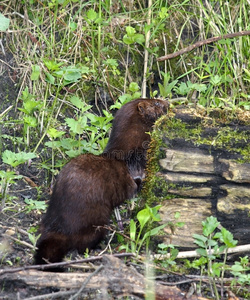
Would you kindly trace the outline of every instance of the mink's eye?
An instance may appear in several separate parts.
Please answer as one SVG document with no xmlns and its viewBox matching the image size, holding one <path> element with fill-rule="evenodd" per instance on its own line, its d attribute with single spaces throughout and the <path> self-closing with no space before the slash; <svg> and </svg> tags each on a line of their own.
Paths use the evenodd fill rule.
<svg viewBox="0 0 250 300">
<path fill-rule="evenodd" d="M 155 106 L 160 106 L 160 102 L 156 101 L 155 104 Z"/>
</svg>

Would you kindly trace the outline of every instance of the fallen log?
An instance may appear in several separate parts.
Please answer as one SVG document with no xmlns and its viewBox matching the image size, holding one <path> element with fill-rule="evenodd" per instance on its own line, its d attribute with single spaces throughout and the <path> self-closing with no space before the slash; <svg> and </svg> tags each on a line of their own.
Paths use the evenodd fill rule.
<svg viewBox="0 0 250 300">
<path fill-rule="evenodd" d="M 144 299 L 146 294 L 153 294 L 157 300 L 161 300 L 174 299 L 179 300 L 186 299 L 184 293 L 176 287 L 172 286 L 164 286 L 153 279 L 145 278 L 132 266 L 128 267 L 119 259 L 113 256 L 104 256 L 102 260 L 103 265 L 95 275 L 91 273 L 59 273 L 45 272 L 34 270 L 26 270 L 13 273 L 5 273 L 0 276 L 0 282 L 3 287 L 5 281 L 21 282 L 29 286 L 35 286 L 36 288 L 53 287 L 60 289 L 71 289 L 74 295 L 80 288 L 82 294 L 93 293 L 97 291 L 101 291 L 103 295 L 107 294 L 111 292 L 113 296 L 132 296 L 137 297 L 134 299 Z M 195 300 L 193 299 L 201 300 L 206 298 L 191 295 L 188 299 Z M 67 295 L 70 293 L 67 290 Z M 34 297 L 29 299 L 36 299 Z M 46 297 L 49 295 L 43 295 Z"/>
<path fill-rule="evenodd" d="M 157 122 L 153 133 L 151 146 L 152 150 L 149 154 L 149 161 L 147 169 L 148 175 L 141 195 L 149 205 L 162 204 L 160 212 L 163 223 L 171 223 L 172 225 L 164 229 L 165 233 L 163 237 L 164 242 L 187 248 L 195 247 L 192 235 L 202 233 L 202 221 L 212 215 L 217 218 L 221 225 L 233 233 L 235 239 L 239 241 L 239 245 L 248 244 L 250 239 L 250 140 L 250 111 L 218 109 L 208 111 L 198 107 L 178 106 Z M 175 212 L 181 213 L 178 222 L 184 222 L 184 226 L 180 228 L 174 226 L 176 221 Z"/>
</svg>

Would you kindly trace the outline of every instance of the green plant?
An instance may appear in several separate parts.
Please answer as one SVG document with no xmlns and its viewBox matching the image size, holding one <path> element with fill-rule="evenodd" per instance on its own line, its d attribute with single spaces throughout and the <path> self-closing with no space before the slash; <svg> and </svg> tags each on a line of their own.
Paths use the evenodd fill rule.
<svg viewBox="0 0 250 300">
<path fill-rule="evenodd" d="M 35 248 L 37 241 L 39 238 L 41 234 L 36 235 L 35 233 L 37 232 L 37 228 L 35 227 L 31 227 L 30 229 L 29 227 L 28 233 L 28 237 L 30 241 L 34 247 L 34 251 L 35 249 Z"/>
<path fill-rule="evenodd" d="M 137 213 L 137 218 L 139 223 L 136 223 L 132 218 L 130 221 L 130 241 L 128 244 L 121 246 L 120 250 L 121 249 L 126 249 L 126 251 L 130 251 L 139 255 L 140 250 L 145 242 L 146 252 L 148 252 L 149 248 L 150 237 L 154 236 L 158 234 L 160 230 L 161 230 L 168 225 L 165 224 L 152 228 L 152 223 L 156 221 L 157 222 L 161 221 L 160 214 L 159 216 L 158 210 L 160 209 L 161 205 L 156 206 L 151 209 L 147 204 L 146 207 Z"/>
<path fill-rule="evenodd" d="M 123 37 L 123 42 L 128 45 L 135 44 L 133 43 L 138 43 L 142 45 L 144 44 L 145 40 L 145 38 L 143 34 L 136 33 L 136 29 L 130 26 L 127 26 L 126 29 L 126 33 Z"/>
<path fill-rule="evenodd" d="M 140 89 L 138 83 L 134 82 L 131 82 L 128 87 L 129 93 L 126 93 L 119 97 L 119 100 L 115 102 L 116 103 L 112 105 L 111 104 L 110 109 L 119 109 L 125 104 L 128 102 L 141 97 L 141 94 Z"/>
<path fill-rule="evenodd" d="M 25 198 L 24 201 L 27 205 L 25 208 L 25 211 L 28 213 L 32 211 L 33 210 L 37 210 L 38 212 L 45 211 L 47 207 L 46 203 L 44 202 L 46 201 L 40 201 L 42 200 L 37 201 L 29 198 Z"/>
<path fill-rule="evenodd" d="M 169 254 L 169 258 L 163 259 L 165 260 L 161 262 L 161 266 L 165 268 L 167 268 L 170 266 L 176 265 L 176 261 L 175 260 L 179 252 L 179 251 L 174 245 L 170 244 L 167 245 L 163 243 L 159 244 L 158 245 L 158 253 L 164 256 L 165 256 L 168 254 Z"/>
<path fill-rule="evenodd" d="M 4 209 L 7 196 L 9 187 L 10 184 L 14 184 L 16 180 L 21 179 L 22 177 L 22 175 L 17 175 L 16 172 L 7 170 L 8 171 L 0 170 L 0 176 L 1 182 L 0 180 L 1 191 L 0 196 L 1 194 L 2 201 L 1 210 Z"/>
<path fill-rule="evenodd" d="M 23 122 L 24 122 L 24 126 L 23 133 L 24 131 L 24 136 L 26 136 L 26 143 L 28 147 L 30 144 L 30 128 L 33 128 L 37 127 L 37 118 L 33 115 L 35 111 L 37 111 L 41 109 L 42 105 L 41 101 L 36 101 L 35 99 L 35 95 L 29 93 L 28 88 L 27 86 L 23 92 L 22 91 L 22 95 L 20 98 L 23 102 L 23 108 L 18 108 L 20 111 L 24 113 Z M 32 75 L 35 74 L 33 70 Z"/>
<path fill-rule="evenodd" d="M 33 153 L 20 152 L 16 153 L 15 153 L 9 150 L 5 150 L 2 154 L 2 161 L 7 164 L 13 167 L 14 168 L 19 165 L 37 156 Z M 0 180 L 1 186 L 2 205 L 2 209 L 4 208 L 8 191 L 9 185 L 15 183 L 15 180 L 21 179 L 23 175 L 20 175 L 16 174 L 16 172 L 8 170 L 6 171 L 2 170 L 1 169 L 0 174 L 1 182 Z"/>
<path fill-rule="evenodd" d="M 220 224 L 215 217 L 211 216 L 202 222 L 203 231 L 203 235 L 197 234 L 193 234 L 194 242 L 200 247 L 195 251 L 199 254 L 204 258 L 202 262 L 207 264 L 207 272 L 211 282 L 211 286 L 213 287 L 213 292 L 216 298 L 219 299 L 219 295 L 217 289 L 215 279 L 220 277 L 222 289 L 223 287 L 223 282 L 226 264 L 228 249 L 236 246 L 237 241 L 233 239 L 233 235 L 226 229 L 220 226 Z M 220 256 L 223 252 L 224 258 L 223 262 L 215 262 L 216 258 Z M 215 229 L 220 229 L 220 231 L 216 232 Z"/>
<path fill-rule="evenodd" d="M 36 157 L 37 156 L 33 153 L 28 153 L 21 151 L 17 153 L 13 152 L 9 150 L 5 150 L 2 155 L 2 158 L 3 162 L 13 167 L 14 168 L 19 165 L 24 163 L 27 161 L 32 159 Z"/>
<path fill-rule="evenodd" d="M 237 261 L 231 266 L 230 271 L 236 278 L 235 279 L 232 283 L 232 285 L 236 285 L 234 284 L 239 283 L 242 285 L 250 285 L 250 277 L 249 270 L 250 272 L 249 261 L 249 257 L 247 256 L 243 257 L 240 257 L 240 261 Z"/>
<path fill-rule="evenodd" d="M 170 77 L 171 77 L 169 72 L 167 73 L 161 72 L 161 74 L 163 77 L 163 84 L 159 83 L 158 83 L 160 94 L 160 96 L 164 98 L 169 97 L 171 98 L 172 96 L 172 90 L 176 84 L 177 84 L 178 80 L 174 80 L 170 82 Z"/>
</svg>

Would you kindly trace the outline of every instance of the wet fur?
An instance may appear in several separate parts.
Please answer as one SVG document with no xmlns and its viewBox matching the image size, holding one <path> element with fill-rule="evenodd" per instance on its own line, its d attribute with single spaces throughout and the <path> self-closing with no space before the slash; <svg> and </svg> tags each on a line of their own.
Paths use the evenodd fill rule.
<svg viewBox="0 0 250 300">
<path fill-rule="evenodd" d="M 168 105 L 166 101 L 146 99 L 137 99 L 126 104 L 117 112 L 113 123 L 113 127 L 108 144 L 103 153 L 99 156 L 84 154 L 72 159 L 69 163 L 64 166 L 57 179 L 49 204 L 48 209 L 43 219 L 40 227 L 41 235 L 37 243 L 37 250 L 35 254 L 35 264 L 43 264 L 47 262 L 60 262 L 69 250 L 77 249 L 79 253 L 84 253 L 87 248 L 92 249 L 104 238 L 106 231 L 102 226 L 108 224 L 113 209 L 135 195 L 144 177 L 144 171 L 146 163 L 146 153 L 151 136 L 145 132 L 150 132 L 156 119 L 167 111 Z"/>
</svg>

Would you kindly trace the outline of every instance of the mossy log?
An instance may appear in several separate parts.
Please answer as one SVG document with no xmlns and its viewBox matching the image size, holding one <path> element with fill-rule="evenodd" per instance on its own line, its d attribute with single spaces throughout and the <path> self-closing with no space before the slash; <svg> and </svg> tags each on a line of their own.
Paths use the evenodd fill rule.
<svg viewBox="0 0 250 300">
<path fill-rule="evenodd" d="M 206 111 L 200 108 L 191 108 L 180 106 L 171 110 L 168 114 L 157 121 L 152 137 L 151 149 L 148 159 L 147 177 L 142 194 L 144 198 L 151 205 L 161 203 L 162 207 L 160 212 L 163 223 L 172 222 L 172 226 L 165 229 L 165 236 L 162 237 L 165 242 L 184 247 L 194 247 L 192 235 L 196 233 L 202 233 L 202 221 L 213 214 L 218 219 L 222 226 L 231 231 L 240 244 L 249 243 L 250 239 L 250 112 L 226 110 L 218 110 Z M 180 213 L 178 221 L 186 223 L 183 228 L 174 227 L 176 211 Z"/>
</svg>

